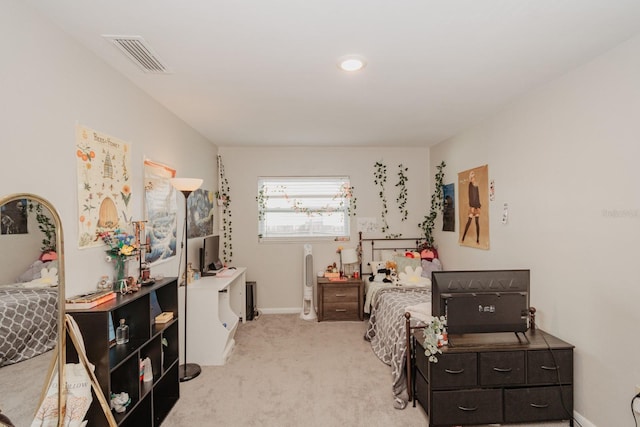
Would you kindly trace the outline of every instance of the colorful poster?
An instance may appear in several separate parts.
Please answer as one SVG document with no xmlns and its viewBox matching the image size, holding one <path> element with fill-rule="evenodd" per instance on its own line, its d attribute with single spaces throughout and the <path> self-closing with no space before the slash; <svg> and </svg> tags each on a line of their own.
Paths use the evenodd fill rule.
<svg viewBox="0 0 640 427">
<path fill-rule="evenodd" d="M 129 208 L 129 203 L 132 193 L 130 182 L 130 147 L 128 143 L 108 135 L 77 124 L 76 129 L 76 144 L 79 224 L 79 249 L 105 245 L 101 239 L 97 239 L 97 233 L 114 230 L 120 227 L 126 227 L 131 219 Z"/>
<path fill-rule="evenodd" d="M 459 245 L 482 249 L 489 249 L 489 192 L 488 165 L 478 167 L 458 173 L 459 211 L 460 228 L 459 233 Z"/>
<path fill-rule="evenodd" d="M 189 195 L 187 200 L 188 220 L 188 238 L 204 237 L 213 234 L 214 203 L 213 202 L 214 195 L 210 190 L 198 189 Z"/>
<path fill-rule="evenodd" d="M 176 176 L 176 171 L 168 166 L 145 159 L 144 166 L 145 209 L 146 227 L 146 240 L 151 245 L 145 256 L 145 261 L 152 265 L 162 262 L 176 255 L 177 229 L 177 214 L 176 191 L 170 183 L 170 179 Z"/>
</svg>

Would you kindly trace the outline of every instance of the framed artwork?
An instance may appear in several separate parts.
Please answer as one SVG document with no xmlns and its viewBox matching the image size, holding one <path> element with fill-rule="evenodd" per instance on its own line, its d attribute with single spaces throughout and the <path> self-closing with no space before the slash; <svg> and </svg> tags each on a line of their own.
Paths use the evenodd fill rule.
<svg viewBox="0 0 640 427">
<path fill-rule="evenodd" d="M 144 166 L 145 212 L 147 223 L 146 228 L 146 238 L 150 246 L 145 255 L 145 261 L 152 265 L 165 261 L 176 255 L 177 235 L 177 212 L 176 191 L 170 183 L 170 179 L 175 177 L 176 171 L 168 166 L 145 159 Z"/>
<path fill-rule="evenodd" d="M 455 188 L 454 183 L 450 183 L 443 186 L 443 226 L 442 230 L 446 231 L 455 232 L 455 217 L 456 213 L 455 204 Z"/>
<path fill-rule="evenodd" d="M 188 220 L 188 238 L 204 237 L 213 234 L 214 202 L 213 204 L 214 195 L 210 190 L 198 189 L 191 193 L 187 200 Z"/>
<path fill-rule="evenodd" d="M 484 165 L 458 173 L 458 186 L 459 192 L 458 199 L 460 228 L 459 231 L 459 245 L 482 249 L 489 249 L 489 194 L 488 165 Z"/>
<path fill-rule="evenodd" d="M 28 217 L 27 212 L 28 207 L 26 198 L 21 200 L 12 202 L 13 203 L 2 205 L 0 208 L 0 230 L 2 235 L 17 234 L 27 234 L 28 230 L 27 221 Z"/>
</svg>

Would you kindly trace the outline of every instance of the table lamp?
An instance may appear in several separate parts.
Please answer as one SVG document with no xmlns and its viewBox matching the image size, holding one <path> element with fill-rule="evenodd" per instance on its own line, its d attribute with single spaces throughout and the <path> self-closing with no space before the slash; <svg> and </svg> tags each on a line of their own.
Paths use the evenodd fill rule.
<svg viewBox="0 0 640 427">
<path fill-rule="evenodd" d="M 345 276 L 351 277 L 353 273 L 354 264 L 356 264 L 359 262 L 359 258 L 356 249 L 352 248 L 346 248 L 341 251 L 341 261 L 344 266 L 345 272 Z"/>
</svg>

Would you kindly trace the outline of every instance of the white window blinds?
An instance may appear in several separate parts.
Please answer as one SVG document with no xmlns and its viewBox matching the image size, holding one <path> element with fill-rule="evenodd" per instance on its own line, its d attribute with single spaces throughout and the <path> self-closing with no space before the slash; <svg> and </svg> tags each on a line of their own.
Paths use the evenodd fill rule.
<svg viewBox="0 0 640 427">
<path fill-rule="evenodd" d="M 350 235 L 349 220 L 351 193 L 349 177 L 259 177 L 258 182 L 258 202 L 259 236 L 261 240 L 277 240 L 345 237 Z"/>
</svg>

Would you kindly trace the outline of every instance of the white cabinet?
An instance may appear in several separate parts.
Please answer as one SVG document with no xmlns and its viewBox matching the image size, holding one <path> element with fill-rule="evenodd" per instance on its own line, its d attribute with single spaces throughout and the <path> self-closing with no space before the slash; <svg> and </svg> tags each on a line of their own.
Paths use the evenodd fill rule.
<svg viewBox="0 0 640 427">
<path fill-rule="evenodd" d="M 193 282 L 188 285 L 187 296 L 187 363 L 196 363 L 203 366 L 214 365 L 224 365 L 229 357 L 235 344 L 234 335 L 240 319 L 246 322 L 246 301 L 245 297 L 246 283 L 246 268 L 241 267 L 224 271 L 220 276 L 209 276 Z M 184 310 L 184 303 L 185 287 L 179 287 L 180 309 Z M 179 320 L 185 319 L 184 313 L 180 313 Z M 181 363 L 185 363 L 184 359 L 181 354 Z M 184 331 L 182 323 L 179 330 Z M 180 334 L 181 340 L 184 334 Z M 180 348 L 184 348 L 183 342 Z"/>
</svg>

